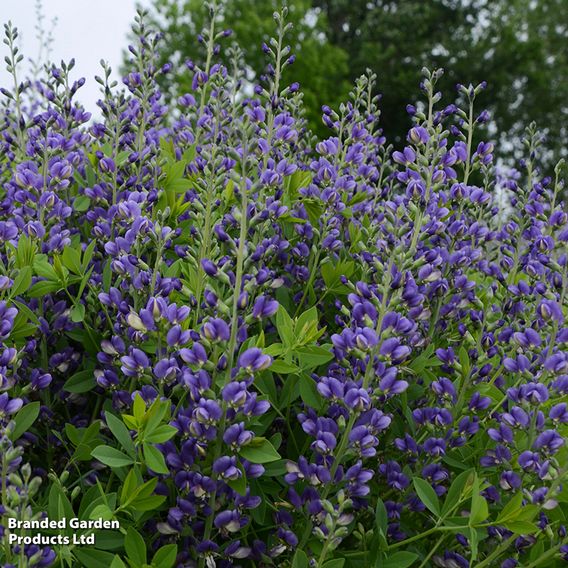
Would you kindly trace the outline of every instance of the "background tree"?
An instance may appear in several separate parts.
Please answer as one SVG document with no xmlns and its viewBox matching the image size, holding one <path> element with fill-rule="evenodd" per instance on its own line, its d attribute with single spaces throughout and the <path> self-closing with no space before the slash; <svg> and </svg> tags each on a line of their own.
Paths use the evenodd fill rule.
<svg viewBox="0 0 568 568">
<path fill-rule="evenodd" d="M 289 10 L 287 19 L 294 26 L 287 36 L 293 54 L 298 55 L 293 65 L 287 68 L 284 80 L 288 83 L 299 82 L 302 86 L 307 117 L 313 129 L 321 128 L 321 106 L 325 104 L 334 105 L 340 101 L 352 86 L 348 63 L 348 54 L 339 46 L 333 45 L 327 38 L 327 25 L 324 15 L 314 13 L 310 0 L 292 0 L 287 3 Z M 274 35 L 274 25 L 273 13 L 281 7 L 281 0 L 219 0 L 221 26 L 232 30 L 236 41 L 242 50 L 249 70 L 249 79 L 257 77 L 264 72 L 268 60 L 260 45 Z M 178 67 L 188 59 L 201 57 L 203 52 L 198 43 L 198 37 L 208 18 L 208 12 L 203 0 L 154 0 L 152 17 L 164 36 L 162 51 L 163 60 L 175 62 Z M 163 85 L 173 94 L 190 91 L 189 74 L 179 73 L 175 84 Z"/>
<path fill-rule="evenodd" d="M 568 1 L 558 0 L 288 0 L 289 20 L 295 25 L 290 41 L 298 59 L 287 72 L 286 81 L 299 81 L 304 88 L 307 114 L 312 129 L 321 132 L 321 104 L 333 105 L 345 97 L 354 79 L 370 68 L 378 74 L 384 132 L 392 140 L 400 140 L 410 124 L 404 108 L 419 81 L 421 67 L 442 67 L 447 71 L 439 86 L 447 94 L 456 83 L 488 81 L 488 88 L 482 100 L 494 118 L 491 124 L 498 136 L 513 142 L 521 138 L 523 126 L 533 120 L 547 133 L 551 159 L 565 155 L 568 115 Z M 263 73 L 266 60 L 259 47 L 273 31 L 272 12 L 280 6 L 282 0 L 220 0 L 223 4 L 223 25 L 234 30 L 237 41 L 243 50 L 252 78 Z M 164 60 L 182 61 L 197 55 L 197 37 L 204 24 L 207 10 L 201 0 L 153 0 L 153 16 L 165 34 Z M 190 90 L 182 74 L 175 85 L 169 87 L 173 92 Z"/>
</svg>

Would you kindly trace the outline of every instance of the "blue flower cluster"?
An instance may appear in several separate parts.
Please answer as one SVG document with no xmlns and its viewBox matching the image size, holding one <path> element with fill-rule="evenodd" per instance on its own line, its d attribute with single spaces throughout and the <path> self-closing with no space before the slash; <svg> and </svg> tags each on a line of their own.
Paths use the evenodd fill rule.
<svg viewBox="0 0 568 568">
<path fill-rule="evenodd" d="M 527 156 L 515 171 L 503 172 L 494 165 L 495 145 L 482 139 L 488 113 L 475 107 L 486 86 L 458 85 L 458 103 L 441 106 L 436 84 L 443 71 L 423 71 L 422 101 L 408 107 L 410 128 L 398 151 L 388 144 L 380 129 L 380 102 L 371 71 L 357 81 L 350 99 L 338 109 L 322 108 L 329 138 L 317 141 L 305 126 L 300 85 L 285 83 L 285 71 L 295 58 L 286 42 L 286 10 L 275 14 L 277 35 L 262 48 L 268 59 L 266 74 L 250 89 L 238 47 L 220 50 L 230 31 L 216 29 L 216 3 L 211 4 L 211 23 L 200 38 L 205 50 L 203 62 L 187 61 L 181 69 L 156 65 L 159 37 L 147 29 L 141 12 L 134 26 L 131 69 L 120 86 L 104 64 L 98 115 L 93 117 L 74 99 L 84 80 L 71 80 L 74 62 L 48 66 L 44 77 L 20 82 L 16 29 L 6 25 L 7 63 L 16 87 L 1 90 L 4 99 L 0 124 L 0 433 L 1 460 L 0 557 L 4 566 L 151 566 L 158 568 L 265 566 L 330 568 L 372 566 L 468 568 L 560 567 L 568 557 L 567 527 L 568 425 L 568 214 L 563 200 L 562 163 L 550 177 L 538 169 L 542 139 L 532 124 L 527 130 Z M 71 516 L 120 520 L 123 531 L 99 536 L 94 549 L 10 544 L 8 521 Z M 189 73 L 191 90 L 168 101 L 157 86 L 160 75 Z"/>
</svg>

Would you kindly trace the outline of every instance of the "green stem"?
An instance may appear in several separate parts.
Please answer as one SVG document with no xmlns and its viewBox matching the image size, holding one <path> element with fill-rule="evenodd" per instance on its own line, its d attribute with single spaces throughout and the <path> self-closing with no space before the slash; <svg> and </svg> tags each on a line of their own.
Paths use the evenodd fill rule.
<svg viewBox="0 0 568 568">
<path fill-rule="evenodd" d="M 210 164 L 210 175 L 207 184 L 207 191 L 204 229 L 202 234 L 203 238 L 201 244 L 197 269 L 198 273 L 196 297 L 195 326 L 199 322 L 201 303 L 201 297 L 203 292 L 205 281 L 205 273 L 200 263 L 209 257 L 209 253 L 211 241 L 211 235 L 213 211 L 213 204 L 216 196 L 214 179 L 215 180 L 214 164 L 217 156 L 217 144 L 214 144 L 211 151 Z M 218 138 L 216 130 L 214 139 Z"/>
<path fill-rule="evenodd" d="M 150 296 L 152 297 L 154 295 L 157 278 L 158 271 L 162 258 L 163 244 L 161 240 L 157 248 L 157 252 L 155 261 L 153 269 L 152 276 L 150 291 Z"/>
<path fill-rule="evenodd" d="M 550 549 L 545 553 L 540 556 L 539 558 L 528 565 L 524 568 L 533 568 L 540 565 L 545 561 L 557 554 L 560 548 L 565 542 L 565 540 L 557 545 Z"/>
<path fill-rule="evenodd" d="M 442 535 L 431 549 L 423 561 L 418 568 L 423 568 L 425 567 L 427 563 L 441 545 L 446 538 L 447 538 L 447 534 L 442 534 Z"/>
<path fill-rule="evenodd" d="M 423 532 L 388 546 L 388 551 L 395 549 L 405 546 L 411 543 L 422 539 L 428 536 L 437 532 L 441 532 L 462 531 L 464 527 L 460 526 L 451 527 L 447 526 L 436 526 Z"/>
<path fill-rule="evenodd" d="M 476 568 L 482 568 L 485 566 L 492 566 L 495 564 L 492 564 L 493 560 L 499 557 L 501 553 L 508 549 L 511 543 L 516 539 L 518 535 L 513 535 L 505 540 L 499 547 L 495 548 L 493 552 L 483 561 L 477 564 Z"/>
<path fill-rule="evenodd" d="M 331 479 L 333 480 L 344 455 L 349 440 L 349 436 L 359 414 L 353 413 L 350 417 L 335 453 L 335 459 L 331 467 L 330 472 Z M 388 302 L 387 300 L 391 279 L 393 262 L 392 258 L 385 276 L 385 281 L 379 314 L 376 327 L 376 333 L 380 334 L 385 313 Z M 371 350 L 362 387 L 367 388 L 374 373 L 374 361 L 375 357 L 379 351 L 382 342 L 379 341 L 375 348 Z M 310 536 L 313 526 L 312 522 L 308 519 L 299 547 L 302 549 Z M 322 493 L 322 500 L 326 499 L 331 488 L 335 486 L 331 483 L 326 486 Z"/>
<path fill-rule="evenodd" d="M 321 247 L 317 247 L 316 255 L 315 255 L 310 272 L 309 280 L 306 285 L 302 296 L 295 313 L 295 318 L 299 315 L 307 296 L 308 292 L 314 281 L 316 276 L 321 251 Z"/>
<path fill-rule="evenodd" d="M 1 502 L 4 509 L 7 507 L 7 476 L 8 464 L 5 452 L 2 456 L 2 469 L 1 474 L 2 478 L 1 483 Z M 8 534 L 5 534 L 4 545 L 6 560 L 9 563 L 11 559 L 11 551 L 10 546 L 8 542 Z M 2 516 L 4 526 L 7 526 L 7 523 L 4 523 L 4 516 Z"/>
<path fill-rule="evenodd" d="M 238 303 L 243 277 L 244 255 L 247 230 L 247 215 L 248 199 L 246 183 L 247 176 L 246 171 L 247 149 L 245 144 L 243 147 L 242 174 L 241 191 L 241 205 L 242 209 L 239 241 L 239 245 L 237 251 L 235 284 L 233 302 L 231 325 L 231 333 L 228 348 L 228 358 L 227 373 L 224 382 L 224 386 L 231 380 L 231 371 L 234 360 L 234 353 L 236 349 L 238 320 Z M 210 514 L 207 518 L 204 534 L 204 540 L 209 540 L 213 524 L 214 515 Z M 223 400 L 223 412 L 218 431 L 224 432 L 227 416 L 227 404 Z M 213 463 L 220 457 L 222 450 L 222 440 L 218 440 L 212 462 Z M 216 487 L 212 492 L 209 498 L 209 507 L 214 510 L 217 493 Z M 204 555 L 199 558 L 199 567 L 203 568 L 205 561 Z M 216 482 L 216 475 L 212 473 L 212 477 Z"/>
<path fill-rule="evenodd" d="M 467 184 L 469 178 L 471 166 L 471 152 L 473 132 L 473 101 L 470 101 L 469 109 L 468 126 L 467 149 L 467 159 L 465 167 L 464 176 L 464 184 Z"/>
<path fill-rule="evenodd" d="M 330 530 L 327 538 L 317 561 L 317 567 L 319 568 L 323 567 L 325 559 L 326 559 L 329 547 L 332 540 L 333 534 L 335 527 L 335 521 L 334 521 Z"/>
<path fill-rule="evenodd" d="M 215 1 L 212 6 L 212 11 L 209 30 L 209 34 L 207 46 L 207 52 L 205 68 L 205 72 L 208 76 L 210 70 L 211 62 L 214 50 L 215 34 L 215 21 L 217 6 Z M 207 88 L 205 84 L 201 92 L 200 109 L 199 114 L 201 117 L 205 105 L 206 95 Z"/>
</svg>

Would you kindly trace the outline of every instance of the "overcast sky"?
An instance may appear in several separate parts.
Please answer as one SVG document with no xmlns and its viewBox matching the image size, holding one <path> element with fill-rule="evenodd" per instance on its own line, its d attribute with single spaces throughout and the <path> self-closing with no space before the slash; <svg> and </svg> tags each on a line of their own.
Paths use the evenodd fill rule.
<svg viewBox="0 0 568 568">
<path fill-rule="evenodd" d="M 58 18 L 53 32 L 52 59 L 58 62 L 62 59 L 68 60 L 74 57 L 76 61 L 73 78 L 85 77 L 87 81 L 85 85 L 79 92 L 78 96 L 90 112 L 98 112 L 94 102 L 99 98 L 98 85 L 93 78 L 95 74 L 101 74 L 99 61 L 105 58 L 117 72 L 121 61 L 122 50 L 127 47 L 126 37 L 136 12 L 137 0 L 43 0 L 43 9 L 46 27 L 51 27 L 52 18 Z M 10 20 L 20 31 L 20 47 L 26 59 L 36 58 L 39 47 L 35 27 L 37 22 L 35 5 L 37 0 L 0 0 L 0 19 L 3 33 L 3 24 Z M 9 79 L 4 63 L 4 57 L 7 53 L 5 45 L 0 44 L 1 52 L 0 86 L 4 86 Z M 142 5 L 148 6 L 150 0 L 142 0 Z"/>
</svg>

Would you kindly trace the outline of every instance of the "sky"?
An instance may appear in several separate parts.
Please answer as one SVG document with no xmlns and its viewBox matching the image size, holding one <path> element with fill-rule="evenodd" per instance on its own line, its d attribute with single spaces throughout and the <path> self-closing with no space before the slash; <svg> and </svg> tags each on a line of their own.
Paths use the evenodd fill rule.
<svg viewBox="0 0 568 568">
<path fill-rule="evenodd" d="M 53 18 L 58 18 L 53 33 L 51 60 L 58 62 L 75 58 L 77 64 L 72 72 L 72 78 L 86 77 L 87 82 L 80 90 L 77 96 L 90 112 L 97 114 L 96 101 L 100 98 L 97 84 L 93 76 L 101 74 L 100 60 L 104 59 L 110 63 L 113 70 L 118 72 L 123 50 L 127 47 L 127 35 L 136 12 L 136 4 L 148 5 L 149 1 L 136 2 L 136 0 L 43 0 L 44 26 L 50 29 Z M 1 33 L 4 33 L 3 24 L 10 20 L 20 31 L 19 46 L 27 65 L 28 58 L 37 58 L 39 43 L 36 37 L 36 0 L 0 0 L 0 20 L 2 24 Z M 0 87 L 12 82 L 4 66 L 4 57 L 7 53 L 5 45 L 0 43 L 1 54 L 0 61 Z M 116 79 L 121 79 L 117 72 Z"/>
</svg>

